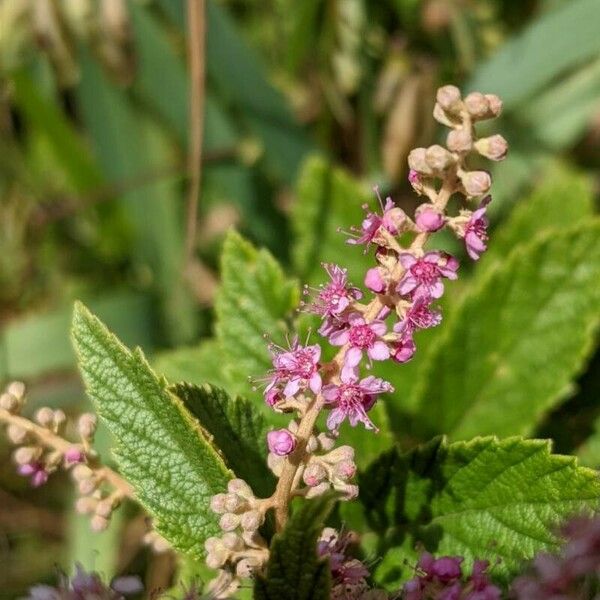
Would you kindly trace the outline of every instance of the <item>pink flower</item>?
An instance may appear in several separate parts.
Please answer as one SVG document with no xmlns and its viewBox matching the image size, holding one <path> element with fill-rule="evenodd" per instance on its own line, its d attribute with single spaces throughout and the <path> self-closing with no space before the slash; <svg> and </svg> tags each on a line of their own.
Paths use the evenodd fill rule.
<svg viewBox="0 0 600 600">
<path fill-rule="evenodd" d="M 435 232 L 441 229 L 445 223 L 445 218 L 440 212 L 428 204 L 424 204 L 417 209 L 415 221 L 420 231 L 425 232 Z"/>
<path fill-rule="evenodd" d="M 438 298 L 442 296 L 444 289 L 441 279 L 444 277 L 453 280 L 457 278 L 458 261 L 447 253 L 439 251 L 425 253 L 423 257 L 418 258 L 408 253 L 404 253 L 399 256 L 399 260 L 406 270 L 395 290 L 402 295 L 425 296 L 433 298 Z"/>
<path fill-rule="evenodd" d="M 346 310 L 353 300 L 359 300 L 362 296 L 362 292 L 357 288 L 348 284 L 347 277 L 347 270 L 342 268 L 337 265 L 323 263 L 323 267 L 330 278 L 330 282 L 316 290 L 317 296 L 310 306 L 310 311 L 323 317 L 336 317 Z M 308 288 L 305 288 L 305 294 L 308 294 Z"/>
<path fill-rule="evenodd" d="M 440 311 L 432 310 L 429 305 L 429 298 L 421 296 L 416 298 L 413 303 L 406 312 L 403 319 L 394 325 L 393 330 L 397 333 L 407 333 L 411 334 L 418 329 L 424 329 L 440 325 L 442 318 Z"/>
<path fill-rule="evenodd" d="M 377 266 L 368 270 L 365 276 L 364 283 L 367 288 L 376 293 L 380 293 L 384 291 L 386 286 L 385 281 L 381 275 L 380 270 Z"/>
<path fill-rule="evenodd" d="M 368 211 L 367 214 L 361 225 L 361 229 L 352 228 L 351 231 L 354 236 L 346 241 L 350 244 L 364 244 L 368 247 L 375 239 L 381 227 L 385 229 L 392 235 L 397 235 L 400 230 L 400 226 L 406 217 L 403 211 L 397 207 L 390 197 L 387 197 L 384 204 L 379 194 L 378 188 L 374 188 L 376 193 L 381 207 L 382 215 L 367 210 L 369 206 L 364 204 L 363 209 Z"/>
<path fill-rule="evenodd" d="M 293 434 L 287 429 L 273 430 L 267 434 L 267 443 L 270 452 L 278 456 L 288 456 L 295 448 L 296 444 L 296 440 Z"/>
<path fill-rule="evenodd" d="M 356 367 L 360 362 L 365 350 L 370 360 L 385 360 L 389 358 L 390 352 L 387 343 L 381 339 L 386 332 L 386 326 L 384 322 L 376 320 L 368 324 L 360 314 L 354 313 L 349 316 L 347 327 L 336 331 L 331 334 L 329 338 L 331 344 L 335 346 L 342 346 L 349 343 L 349 348 L 346 352 L 344 360 L 344 369 Z"/>
<path fill-rule="evenodd" d="M 391 358 L 398 363 L 404 363 L 410 361 L 416 352 L 416 347 L 412 337 L 410 334 L 406 334 L 397 341 L 391 344 Z"/>
<path fill-rule="evenodd" d="M 318 556 L 323 557 L 328 557 L 334 586 L 341 585 L 353 585 L 363 583 L 365 579 L 369 576 L 369 572 L 363 563 L 356 559 L 348 555 L 348 547 L 352 541 L 351 533 L 339 534 L 330 528 L 326 528 L 318 542 L 317 549 Z"/>
<path fill-rule="evenodd" d="M 341 381 L 340 385 L 330 384 L 323 387 L 322 393 L 325 401 L 332 409 L 327 420 L 327 427 L 333 431 L 337 431 L 344 419 L 348 418 L 351 426 L 356 426 L 358 422 L 362 422 L 366 428 L 376 430 L 375 426 L 366 414 L 375 403 L 379 394 L 393 391 L 392 385 L 381 379 L 370 376 L 359 381 L 357 370 L 343 369 L 341 375 Z"/>
<path fill-rule="evenodd" d="M 49 475 L 42 463 L 38 461 L 27 463 L 18 467 L 18 473 L 23 476 L 30 477 L 30 482 L 33 487 L 39 487 L 47 482 Z"/>
<path fill-rule="evenodd" d="M 85 455 L 82 449 L 76 446 L 73 446 L 66 451 L 64 455 L 65 461 L 68 464 L 80 463 L 84 461 Z"/>
<path fill-rule="evenodd" d="M 464 239 L 467 252 L 471 259 L 478 260 L 480 256 L 487 248 L 486 242 L 488 238 L 487 232 L 488 220 L 485 215 L 487 207 L 491 200 L 491 196 L 486 196 L 482 201 L 478 209 L 473 213 L 465 226 L 464 235 Z"/>
</svg>

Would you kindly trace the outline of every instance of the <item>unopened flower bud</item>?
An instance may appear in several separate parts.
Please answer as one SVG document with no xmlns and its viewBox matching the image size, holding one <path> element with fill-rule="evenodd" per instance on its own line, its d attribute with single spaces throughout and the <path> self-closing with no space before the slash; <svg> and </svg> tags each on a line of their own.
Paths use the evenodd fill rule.
<svg viewBox="0 0 600 600">
<path fill-rule="evenodd" d="M 95 512 L 96 514 L 105 518 L 109 517 L 113 511 L 113 503 L 108 500 L 105 500 L 98 502 Z"/>
<path fill-rule="evenodd" d="M 27 431 L 19 426 L 14 424 L 10 424 L 7 429 L 7 434 L 9 439 L 13 444 L 18 445 L 22 444 L 26 441 L 27 437 Z"/>
<path fill-rule="evenodd" d="M 233 532 L 228 532 L 223 535 L 221 539 L 222 543 L 228 550 L 233 551 L 240 551 L 244 546 L 244 542 L 242 538 L 237 534 Z"/>
<path fill-rule="evenodd" d="M 308 499 L 312 498 L 317 497 L 327 492 L 330 488 L 330 482 L 324 481 L 318 485 L 309 489 L 308 490 L 305 496 Z"/>
<path fill-rule="evenodd" d="M 287 429 L 273 430 L 267 434 L 267 443 L 270 452 L 279 456 L 287 456 L 296 448 L 296 440 L 293 434 Z"/>
<path fill-rule="evenodd" d="M 226 512 L 225 503 L 225 494 L 220 493 L 212 497 L 210 501 L 210 507 L 212 511 L 218 514 L 222 514 Z"/>
<path fill-rule="evenodd" d="M 10 413 L 19 412 L 20 404 L 17 398 L 13 395 L 7 392 L 0 395 L 0 409 L 6 410 Z"/>
<path fill-rule="evenodd" d="M 83 413 L 79 418 L 77 428 L 80 436 L 85 439 L 91 439 L 94 435 L 96 430 L 97 424 L 97 419 L 95 415 L 90 413 Z"/>
<path fill-rule="evenodd" d="M 305 451 L 310 454 L 314 453 L 319 447 L 319 444 L 316 437 L 313 435 L 311 435 L 308 440 L 307 442 Z"/>
<path fill-rule="evenodd" d="M 428 175 L 432 175 L 433 173 L 429 165 L 426 160 L 426 148 L 415 148 L 409 153 L 408 160 L 408 164 L 410 169 L 418 173 Z"/>
<path fill-rule="evenodd" d="M 416 214 L 416 224 L 420 231 L 425 232 L 435 232 L 441 229 L 445 223 L 445 217 L 436 209 L 431 205 L 425 204 L 418 207 Z"/>
<path fill-rule="evenodd" d="M 45 427 L 49 427 L 53 424 L 54 420 L 54 412 L 51 408 L 47 407 L 41 407 L 35 414 L 35 419 L 41 426 Z"/>
<path fill-rule="evenodd" d="M 236 575 L 240 578 L 248 578 L 252 576 L 256 570 L 258 564 L 255 558 L 251 558 L 247 557 L 242 559 L 237 563 L 236 568 Z"/>
<path fill-rule="evenodd" d="M 320 463 L 316 462 L 310 462 L 306 467 L 303 474 L 303 480 L 306 485 L 310 487 L 314 487 L 318 485 L 322 482 L 327 478 L 327 472 L 325 468 Z"/>
<path fill-rule="evenodd" d="M 93 476 L 93 471 L 87 466 L 83 464 L 78 464 L 73 468 L 72 473 L 73 479 L 78 482 L 83 480 L 88 479 Z"/>
<path fill-rule="evenodd" d="M 64 455 L 65 460 L 67 464 L 83 463 L 85 458 L 85 454 L 81 448 L 77 446 L 73 446 L 67 450 Z"/>
<path fill-rule="evenodd" d="M 247 504 L 244 498 L 233 493 L 225 494 L 224 503 L 225 511 L 230 513 L 236 512 Z"/>
<path fill-rule="evenodd" d="M 242 528 L 247 531 L 255 531 L 261 526 L 264 521 L 264 517 L 260 511 L 256 510 L 251 510 L 244 513 L 241 517 L 240 523 Z"/>
<path fill-rule="evenodd" d="M 244 498 L 249 499 L 254 498 L 254 494 L 251 488 L 244 480 L 240 479 L 233 479 L 228 482 L 228 491 L 233 494 L 236 494 Z"/>
<path fill-rule="evenodd" d="M 351 500 L 356 498 L 359 494 L 359 487 L 356 485 L 342 483 L 338 483 L 333 487 L 338 491 L 342 493 L 344 497 L 343 500 Z"/>
<path fill-rule="evenodd" d="M 228 558 L 228 554 L 227 550 L 221 547 L 210 553 L 206 556 L 205 562 L 209 568 L 218 569 L 224 565 Z"/>
<path fill-rule="evenodd" d="M 434 119 L 443 125 L 450 127 L 454 127 L 459 117 L 452 115 L 448 113 L 442 108 L 440 104 L 436 102 L 435 106 L 434 104 L 433 115 Z"/>
<path fill-rule="evenodd" d="M 65 412 L 60 409 L 58 409 L 54 411 L 53 417 L 53 421 L 54 427 L 58 430 L 66 421 L 66 417 Z"/>
<path fill-rule="evenodd" d="M 24 398 L 26 390 L 25 384 L 23 382 L 15 381 L 9 384 L 7 388 L 7 392 L 13 396 L 19 401 L 20 401 Z"/>
<path fill-rule="evenodd" d="M 420 195 L 423 193 L 423 184 L 421 176 L 419 172 L 413 169 L 409 169 L 408 180 L 414 190 Z"/>
<path fill-rule="evenodd" d="M 99 515 L 94 515 L 91 519 L 90 523 L 93 531 L 97 532 L 101 532 L 107 529 L 109 524 L 109 520 Z"/>
<path fill-rule="evenodd" d="M 219 520 L 220 528 L 224 531 L 233 531 L 240 523 L 240 516 L 236 514 L 232 513 L 226 513 L 221 516 L 220 522 Z"/>
<path fill-rule="evenodd" d="M 334 472 L 335 476 L 344 481 L 351 479 L 356 473 L 356 465 L 353 461 L 349 460 L 342 460 L 334 466 Z"/>
<path fill-rule="evenodd" d="M 433 172 L 442 172 L 449 168 L 454 162 L 454 158 L 450 152 L 445 148 L 439 145 L 432 145 L 425 151 L 425 160 Z"/>
<path fill-rule="evenodd" d="M 493 94 L 485 94 L 485 98 L 487 99 L 490 111 L 490 117 L 497 117 L 501 115 L 503 106 L 503 102 L 497 95 Z"/>
<path fill-rule="evenodd" d="M 322 458 L 331 464 L 339 462 L 343 460 L 353 460 L 355 454 L 354 450 L 351 446 L 345 445 L 334 449 Z"/>
<path fill-rule="evenodd" d="M 503 160 L 507 153 L 508 145 L 504 137 L 498 134 L 485 138 L 481 138 L 475 143 L 475 147 L 478 153 L 491 160 L 498 161 Z"/>
<path fill-rule="evenodd" d="M 466 96 L 464 103 L 469 113 L 474 120 L 479 120 L 488 118 L 490 114 L 490 105 L 488 100 L 481 92 L 472 92 Z"/>
<path fill-rule="evenodd" d="M 84 479 L 78 482 L 78 489 L 81 495 L 86 496 L 91 494 L 96 490 L 97 486 L 97 481 L 93 478 L 87 478 L 89 479 Z"/>
<path fill-rule="evenodd" d="M 25 447 L 18 448 L 13 454 L 14 461 L 19 465 L 23 465 L 34 462 L 40 457 L 42 453 L 42 449 L 40 447 L 32 446 L 23 446 Z"/>
<path fill-rule="evenodd" d="M 328 433 L 324 432 L 318 434 L 317 439 L 319 443 L 322 450 L 327 451 L 332 450 L 335 444 L 336 438 Z"/>
<path fill-rule="evenodd" d="M 473 141 L 471 131 L 465 128 L 457 128 L 449 132 L 447 138 L 447 147 L 453 152 L 462 153 L 469 152 L 473 146 Z"/>
<path fill-rule="evenodd" d="M 466 194 L 468 196 L 474 197 L 486 194 L 489 190 L 491 186 L 491 176 L 485 171 L 472 171 L 463 173 L 460 177 L 462 183 Z"/>
<path fill-rule="evenodd" d="M 453 85 L 446 85 L 438 88 L 436 95 L 436 102 L 446 111 L 452 113 L 459 111 L 461 107 L 461 94 L 459 89 Z"/>
<path fill-rule="evenodd" d="M 95 498 L 87 496 L 76 499 L 75 507 L 76 511 L 80 514 L 90 514 L 95 512 L 97 501 Z"/>
<path fill-rule="evenodd" d="M 214 536 L 210 536 L 212 537 L 207 538 L 204 543 L 204 547 L 207 553 L 211 553 L 221 546 L 222 543 L 220 538 Z M 144 539 L 149 542 L 152 541 L 154 532 L 152 531 L 147 533 Z"/>
<path fill-rule="evenodd" d="M 163 553 L 169 551 L 171 547 L 168 541 L 161 536 L 157 535 L 155 539 L 153 540 L 152 545 L 153 550 L 157 553 Z"/>
<path fill-rule="evenodd" d="M 367 271 L 364 281 L 365 286 L 372 291 L 376 293 L 380 293 L 384 291 L 386 287 L 386 283 L 382 276 L 378 267 L 373 267 Z"/>
</svg>

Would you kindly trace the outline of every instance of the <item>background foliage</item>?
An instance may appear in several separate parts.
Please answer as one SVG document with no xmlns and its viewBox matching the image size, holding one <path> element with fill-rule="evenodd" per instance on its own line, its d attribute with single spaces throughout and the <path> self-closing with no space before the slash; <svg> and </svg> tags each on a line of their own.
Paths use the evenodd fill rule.
<svg viewBox="0 0 600 600">
<path fill-rule="evenodd" d="M 191 260 L 185 258 L 186 154 L 189 140 L 185 2 L 165 0 L 123 2 L 122 27 L 85 2 L 49 2 L 51 18 L 27 13 L 28 1 L 0 1 L 0 379 L 24 378 L 31 390 L 31 406 L 61 405 L 76 413 L 86 405 L 68 335 L 73 300 L 82 299 L 128 345 L 141 345 L 159 375 L 200 386 L 175 393 L 200 411 L 209 401 L 224 410 L 213 426 L 218 431 L 262 431 L 270 422 L 255 419 L 250 408 L 228 413 L 227 395 L 243 394 L 256 412 L 264 404 L 246 378 L 263 374 L 269 363 L 262 333 L 269 332 L 279 343 L 294 324 L 306 331 L 311 321 L 294 313 L 302 284 L 321 281 L 320 260 L 343 261 L 357 283 L 368 259 L 345 246 L 336 229 L 357 223 L 376 183 L 392 193 L 407 211 L 416 205 L 405 181 L 407 152 L 415 145 L 433 143 L 438 135 L 430 116 L 435 87 L 446 82 L 501 95 L 506 104 L 500 129 L 511 144 L 510 158 L 496 168 L 491 251 L 445 295 L 445 325 L 420 334 L 416 359 L 404 367 L 381 370 L 398 391 L 375 409 L 380 436 L 344 431 L 348 437 L 359 435 L 363 468 L 395 442 L 405 450 L 437 433 L 448 433 L 453 444 L 438 451 L 442 470 L 453 452 L 467 463 L 476 446 L 459 442 L 477 434 L 528 435 L 553 439 L 558 452 L 579 454 L 586 465 L 600 467 L 600 382 L 597 347 L 600 239 L 596 214 L 600 147 L 600 4 L 594 0 L 385 0 L 271 0 L 267 3 L 207 0 L 205 128 L 198 237 Z M 14 476 L 7 446 L 0 446 L 0 565 L 0 597 L 13 598 L 34 582 L 53 579 L 55 563 L 66 566 L 76 559 L 105 573 L 139 572 L 151 587 L 170 585 L 175 568 L 172 556 L 152 557 L 139 545 L 144 519 L 130 506 L 104 535 L 91 536 L 84 520 L 72 515 L 67 481 L 55 480 L 40 494 Z M 522 448 L 515 441 L 505 455 L 530 453 L 537 469 L 552 468 L 545 446 Z M 139 355 L 122 355 L 142 378 L 155 378 Z M 153 383 L 157 398 L 173 394 L 158 377 Z M 441 490 L 436 505 L 441 519 L 449 501 Z M 392 578 L 394 565 L 382 565 L 380 579 Z M 243 455 L 227 459 L 243 469 Z M 103 432 L 104 451 L 111 442 Z"/>
</svg>

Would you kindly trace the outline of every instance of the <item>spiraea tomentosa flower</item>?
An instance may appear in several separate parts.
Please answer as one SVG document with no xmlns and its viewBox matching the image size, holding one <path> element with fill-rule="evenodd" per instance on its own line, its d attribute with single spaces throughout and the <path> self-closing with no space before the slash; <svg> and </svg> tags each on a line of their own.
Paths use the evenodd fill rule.
<svg viewBox="0 0 600 600">
<path fill-rule="evenodd" d="M 472 93 L 463 98 L 455 86 L 444 86 L 438 90 L 433 117 L 450 129 L 446 144 L 411 150 L 408 159 L 410 185 L 425 201 L 418 207 L 412 220 L 388 195 L 384 201 L 375 187 L 380 213 L 365 206 L 366 216 L 360 225 L 350 228 L 348 244 L 363 246 L 365 253 L 374 248 L 374 264 L 364 273 L 365 293 L 348 281 L 347 269 L 342 265 L 322 264 L 330 280 L 316 289 L 305 288 L 306 299 L 300 308 L 321 317 L 320 336 L 339 350 L 332 361 L 324 362 L 321 344 L 301 345 L 296 338 L 288 349 L 269 344 L 274 368 L 266 375 L 265 401 L 274 411 L 295 413 L 288 427 L 268 433 L 268 465 L 279 480 L 272 496 L 262 500 L 249 495 L 238 502 L 228 494 L 216 496 L 212 508 L 221 515 L 221 528 L 228 533 L 209 542 L 209 564 L 220 569 L 220 577 L 233 578 L 261 570 L 268 557 L 268 549 L 258 531 L 267 511 L 274 510 L 276 528 L 281 531 L 287 519 L 291 500 L 295 496 L 313 497 L 334 488 L 347 500 L 356 497 L 359 488 L 351 482 L 356 470 L 353 448 L 334 445 L 346 421 L 353 427 L 359 424 L 376 433 L 377 425 L 368 415 L 382 394 L 394 391 L 390 383 L 364 372 L 382 361 L 408 362 L 417 351 L 415 340 L 419 330 L 439 325 L 443 317 L 434 304 L 445 292 L 445 282 L 458 279 L 459 260 L 429 243 L 436 232 L 447 229 L 464 242 L 467 255 L 476 261 L 486 249 L 488 240 L 486 213 L 491 183 L 490 173 L 469 168 L 469 155 L 475 153 L 492 160 L 503 160 L 508 146 L 499 134 L 477 139 L 475 123 L 499 116 L 503 103 L 493 94 Z M 315 426 L 322 411 L 328 411 L 327 433 L 320 433 Z M 472 586 L 476 586 L 478 574 L 472 573 Z M 229 549 L 236 534 L 236 551 Z M 254 535 L 249 539 L 249 523 Z"/>
</svg>

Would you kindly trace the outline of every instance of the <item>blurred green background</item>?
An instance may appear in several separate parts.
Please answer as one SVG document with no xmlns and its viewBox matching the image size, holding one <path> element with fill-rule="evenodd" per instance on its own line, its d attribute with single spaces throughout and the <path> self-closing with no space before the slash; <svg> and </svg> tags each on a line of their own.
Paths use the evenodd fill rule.
<svg viewBox="0 0 600 600">
<path fill-rule="evenodd" d="M 319 236 L 301 250 L 293 247 L 299 228 L 290 224 L 290 214 L 307 178 L 297 181 L 307 160 L 324 165 L 322 203 L 313 226 L 324 229 L 330 216 L 347 215 L 342 203 L 347 202 L 354 219 L 372 184 L 378 183 L 409 211 L 417 201 L 406 183 L 406 157 L 411 147 L 435 143 L 441 134 L 431 116 L 436 87 L 448 83 L 502 96 L 505 114 L 493 127 L 510 141 L 509 159 L 494 168 L 493 226 L 500 226 L 530 194 L 560 195 L 567 210 L 574 193 L 597 199 L 600 145 L 600 0 L 207 0 L 205 16 L 205 89 L 199 100 L 204 116 L 199 210 L 191 251 L 186 251 L 190 131 L 190 77 L 187 7 L 183 0 L 0 0 L 0 380 L 24 379 L 30 390 L 29 411 L 45 404 L 77 413 L 86 407 L 68 335 L 72 301 L 81 298 L 129 345 L 140 344 L 151 358 L 212 336 L 214 295 L 219 283 L 219 253 L 226 231 L 233 225 L 256 245 L 267 247 L 292 276 L 318 282 Z M 35 582 L 53 580 L 55 564 L 65 567 L 78 560 L 105 573 L 137 572 L 145 576 L 149 587 L 169 586 L 176 564 L 170 555 L 152 557 L 140 544 L 145 518 L 128 509 L 100 536 L 91 535 L 85 521 L 72 515 L 69 481 L 60 475 L 42 490 L 33 491 L 14 472 L 8 445 L 0 438 L 0 598 L 16 598 Z M 600 357 L 590 350 L 588 370 L 580 376 L 577 393 L 540 427 L 540 434 L 555 438 L 559 451 L 574 452 L 597 413 Z M 331 164 L 344 168 L 363 197 L 332 198 L 327 193 Z M 547 225 L 560 226 L 562 215 L 543 215 Z M 340 256 L 348 255 L 339 236 Z"/>
</svg>

